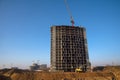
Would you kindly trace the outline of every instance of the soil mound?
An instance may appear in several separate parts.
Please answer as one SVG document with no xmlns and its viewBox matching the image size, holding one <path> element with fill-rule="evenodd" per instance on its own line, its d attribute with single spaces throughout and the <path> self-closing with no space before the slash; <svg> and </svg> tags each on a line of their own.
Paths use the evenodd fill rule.
<svg viewBox="0 0 120 80">
<path fill-rule="evenodd" d="M 0 80 L 11 80 L 11 78 L 3 75 L 0 75 Z"/>
<path fill-rule="evenodd" d="M 114 67 L 106 67 L 103 71 L 95 72 L 78 73 L 72 72 L 44 72 L 32 71 L 24 70 L 16 69 L 0 70 L 0 80 L 120 80 L 120 68 L 116 67 L 118 68 Z"/>
</svg>

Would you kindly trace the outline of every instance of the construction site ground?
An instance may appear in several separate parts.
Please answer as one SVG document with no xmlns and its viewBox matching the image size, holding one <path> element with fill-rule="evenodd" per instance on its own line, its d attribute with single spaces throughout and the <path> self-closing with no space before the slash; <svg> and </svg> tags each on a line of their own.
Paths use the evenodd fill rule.
<svg viewBox="0 0 120 80">
<path fill-rule="evenodd" d="M 1 69 L 0 72 L 0 80 L 120 80 L 120 67 L 106 67 L 103 71 L 91 72 L 80 73 L 72 72 L 47 72 L 31 71 L 27 70 L 13 69 Z"/>
</svg>

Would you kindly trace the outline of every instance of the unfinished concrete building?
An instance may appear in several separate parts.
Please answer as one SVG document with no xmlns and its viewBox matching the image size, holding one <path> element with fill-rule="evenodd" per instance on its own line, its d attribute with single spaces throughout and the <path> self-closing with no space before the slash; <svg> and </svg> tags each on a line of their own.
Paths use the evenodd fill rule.
<svg viewBox="0 0 120 80">
<path fill-rule="evenodd" d="M 83 71 L 87 71 L 87 70 L 90 66 L 88 52 L 87 44 L 86 33 L 86 29 L 84 27 L 74 26 L 76 27 L 68 26 L 52 26 L 51 29 L 51 71 L 61 71 L 70 72 L 74 72 L 76 68 L 81 67 Z"/>
</svg>

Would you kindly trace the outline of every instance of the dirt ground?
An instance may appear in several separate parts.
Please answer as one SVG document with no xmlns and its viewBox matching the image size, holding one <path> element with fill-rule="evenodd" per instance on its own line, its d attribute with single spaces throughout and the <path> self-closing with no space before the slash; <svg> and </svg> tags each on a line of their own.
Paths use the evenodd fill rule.
<svg viewBox="0 0 120 80">
<path fill-rule="evenodd" d="M 30 71 L 26 70 L 14 69 L 4 69 L 0 70 L 0 80 L 120 80 L 120 67 L 106 67 L 103 71 L 91 72 L 82 73 L 68 72 L 42 72 Z"/>
</svg>

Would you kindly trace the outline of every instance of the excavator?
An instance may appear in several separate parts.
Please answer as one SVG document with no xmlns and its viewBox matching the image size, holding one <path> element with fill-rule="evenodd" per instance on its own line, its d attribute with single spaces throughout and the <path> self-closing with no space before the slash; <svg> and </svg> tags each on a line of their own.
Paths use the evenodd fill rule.
<svg viewBox="0 0 120 80">
<path fill-rule="evenodd" d="M 75 69 L 75 72 L 84 72 L 84 70 L 83 70 L 86 65 L 87 64 L 84 64 L 80 66 Z"/>
<path fill-rule="evenodd" d="M 83 72 L 83 70 L 79 67 L 75 69 L 75 72 Z"/>
</svg>

